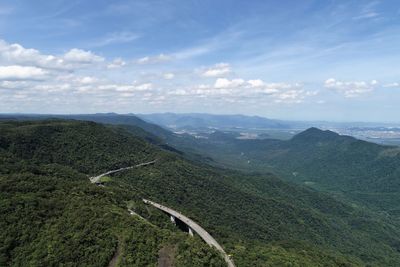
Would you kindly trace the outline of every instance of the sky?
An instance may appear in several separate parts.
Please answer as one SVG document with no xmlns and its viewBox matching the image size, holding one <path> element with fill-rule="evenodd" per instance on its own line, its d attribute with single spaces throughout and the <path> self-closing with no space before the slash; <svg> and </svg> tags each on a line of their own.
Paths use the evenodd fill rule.
<svg viewBox="0 0 400 267">
<path fill-rule="evenodd" d="M 400 1 L 396 0 L 280 0 L 254 0 L 250 1 L 232 0 L 138 0 L 134 1 L 78 0 L 0 0 L 0 113 L 55 113 L 62 114 L 108 112 L 124 113 L 191 112 L 256 115 L 277 119 L 310 120 L 400 122 Z"/>
</svg>

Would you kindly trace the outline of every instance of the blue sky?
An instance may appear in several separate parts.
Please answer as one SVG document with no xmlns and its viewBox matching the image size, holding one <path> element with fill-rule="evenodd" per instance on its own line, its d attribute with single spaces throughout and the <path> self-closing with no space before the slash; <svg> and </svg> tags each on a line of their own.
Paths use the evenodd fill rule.
<svg viewBox="0 0 400 267">
<path fill-rule="evenodd" d="M 326 0 L 256 1 L 198 0 L 129 1 L 59 0 L 46 1 L 14 0 L 10 1 L 0 0 L 0 112 L 53 113 L 81 113 L 108 112 L 129 113 L 178 112 L 238 113 L 284 119 L 351 121 L 400 121 L 400 2 L 396 0 L 376 1 Z"/>
</svg>

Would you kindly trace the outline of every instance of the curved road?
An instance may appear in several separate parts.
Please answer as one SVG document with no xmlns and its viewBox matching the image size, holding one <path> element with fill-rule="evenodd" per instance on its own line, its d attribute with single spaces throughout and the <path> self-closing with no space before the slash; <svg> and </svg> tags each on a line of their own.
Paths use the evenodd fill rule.
<svg viewBox="0 0 400 267">
<path fill-rule="evenodd" d="M 138 167 L 154 164 L 157 160 L 153 160 L 153 161 L 142 163 L 132 166 L 109 171 L 104 173 L 97 176 L 91 177 L 89 178 L 91 182 L 92 183 L 96 183 L 100 182 L 100 179 L 105 176 L 122 171 L 135 168 Z"/>
<path fill-rule="evenodd" d="M 235 266 L 232 260 L 224 250 L 219 244 L 208 232 L 195 222 L 189 218 L 178 212 L 174 210 L 160 204 L 153 202 L 149 200 L 143 199 L 144 203 L 149 204 L 173 216 L 177 218 L 186 224 L 202 238 L 205 242 L 211 246 L 213 246 L 219 251 L 223 254 L 225 260 L 229 267 L 235 267 Z"/>
<path fill-rule="evenodd" d="M 183 222 L 187 225 L 201 237 L 205 242 L 211 246 L 214 246 L 217 250 L 221 252 L 225 260 L 229 267 L 235 267 L 235 266 L 232 260 L 219 244 L 208 232 L 195 222 L 189 218 L 178 212 L 174 210 L 149 200 L 143 199 L 144 202 L 153 206 L 173 216 Z M 97 176 L 91 177 L 89 178 L 92 183 L 99 183 L 101 178 L 108 175 L 126 170 L 132 169 L 138 167 L 154 164 L 158 159 L 148 162 L 142 163 L 132 166 L 109 171 L 104 173 Z M 131 210 L 129 210 L 132 215 L 137 215 L 142 218 L 142 217 Z"/>
</svg>

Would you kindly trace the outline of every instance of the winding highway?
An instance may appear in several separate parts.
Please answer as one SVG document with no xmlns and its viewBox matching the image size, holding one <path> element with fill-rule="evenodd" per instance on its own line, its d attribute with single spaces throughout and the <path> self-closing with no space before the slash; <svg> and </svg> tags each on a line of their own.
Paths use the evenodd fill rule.
<svg viewBox="0 0 400 267">
<path fill-rule="evenodd" d="M 159 209 L 176 218 L 177 218 L 184 223 L 200 236 L 205 242 L 211 246 L 214 246 L 217 250 L 221 252 L 228 266 L 229 267 L 235 267 L 235 266 L 232 260 L 217 241 L 203 228 L 198 224 L 189 218 L 178 212 L 172 209 L 162 205 L 146 199 L 143 199 L 144 203 L 151 205 Z"/>
<path fill-rule="evenodd" d="M 148 162 L 142 163 L 132 166 L 122 168 L 114 170 L 109 171 L 104 173 L 97 176 L 91 177 L 89 179 L 91 183 L 99 183 L 101 178 L 105 176 L 119 172 L 126 170 L 153 164 L 156 163 L 157 160 L 153 160 Z"/>
<path fill-rule="evenodd" d="M 187 225 L 190 229 L 198 234 L 207 244 L 216 248 L 223 256 L 228 266 L 229 267 L 235 267 L 235 266 L 232 260 L 217 241 L 203 228 L 198 224 L 189 218 L 182 214 L 172 209 L 157 203 L 153 202 L 149 200 L 143 199 L 144 203 L 151 205 L 165 212 L 171 216 L 178 219 Z M 100 183 L 100 179 L 105 176 L 126 170 L 153 164 L 157 162 L 157 159 L 152 161 L 141 163 L 133 166 L 125 167 L 114 170 L 108 171 L 99 175 L 95 176 L 89 178 L 91 183 Z M 136 215 L 143 219 L 145 219 L 139 215 L 132 210 L 129 210 L 131 215 Z"/>
</svg>

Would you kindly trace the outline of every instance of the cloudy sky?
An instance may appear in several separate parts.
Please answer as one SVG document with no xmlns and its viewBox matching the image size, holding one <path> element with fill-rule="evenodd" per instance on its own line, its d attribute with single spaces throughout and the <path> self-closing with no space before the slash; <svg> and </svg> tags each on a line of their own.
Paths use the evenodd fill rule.
<svg viewBox="0 0 400 267">
<path fill-rule="evenodd" d="M 400 121 L 400 0 L 367 1 L 351 0 L 284 0 L 280 1 L 202 0 L 138 0 L 134 1 L 78 0 L 0 0 L 0 113 L 85 113 L 104 112 L 133 113 L 174 112 L 239 113 L 284 119 L 352 121 Z"/>
</svg>

